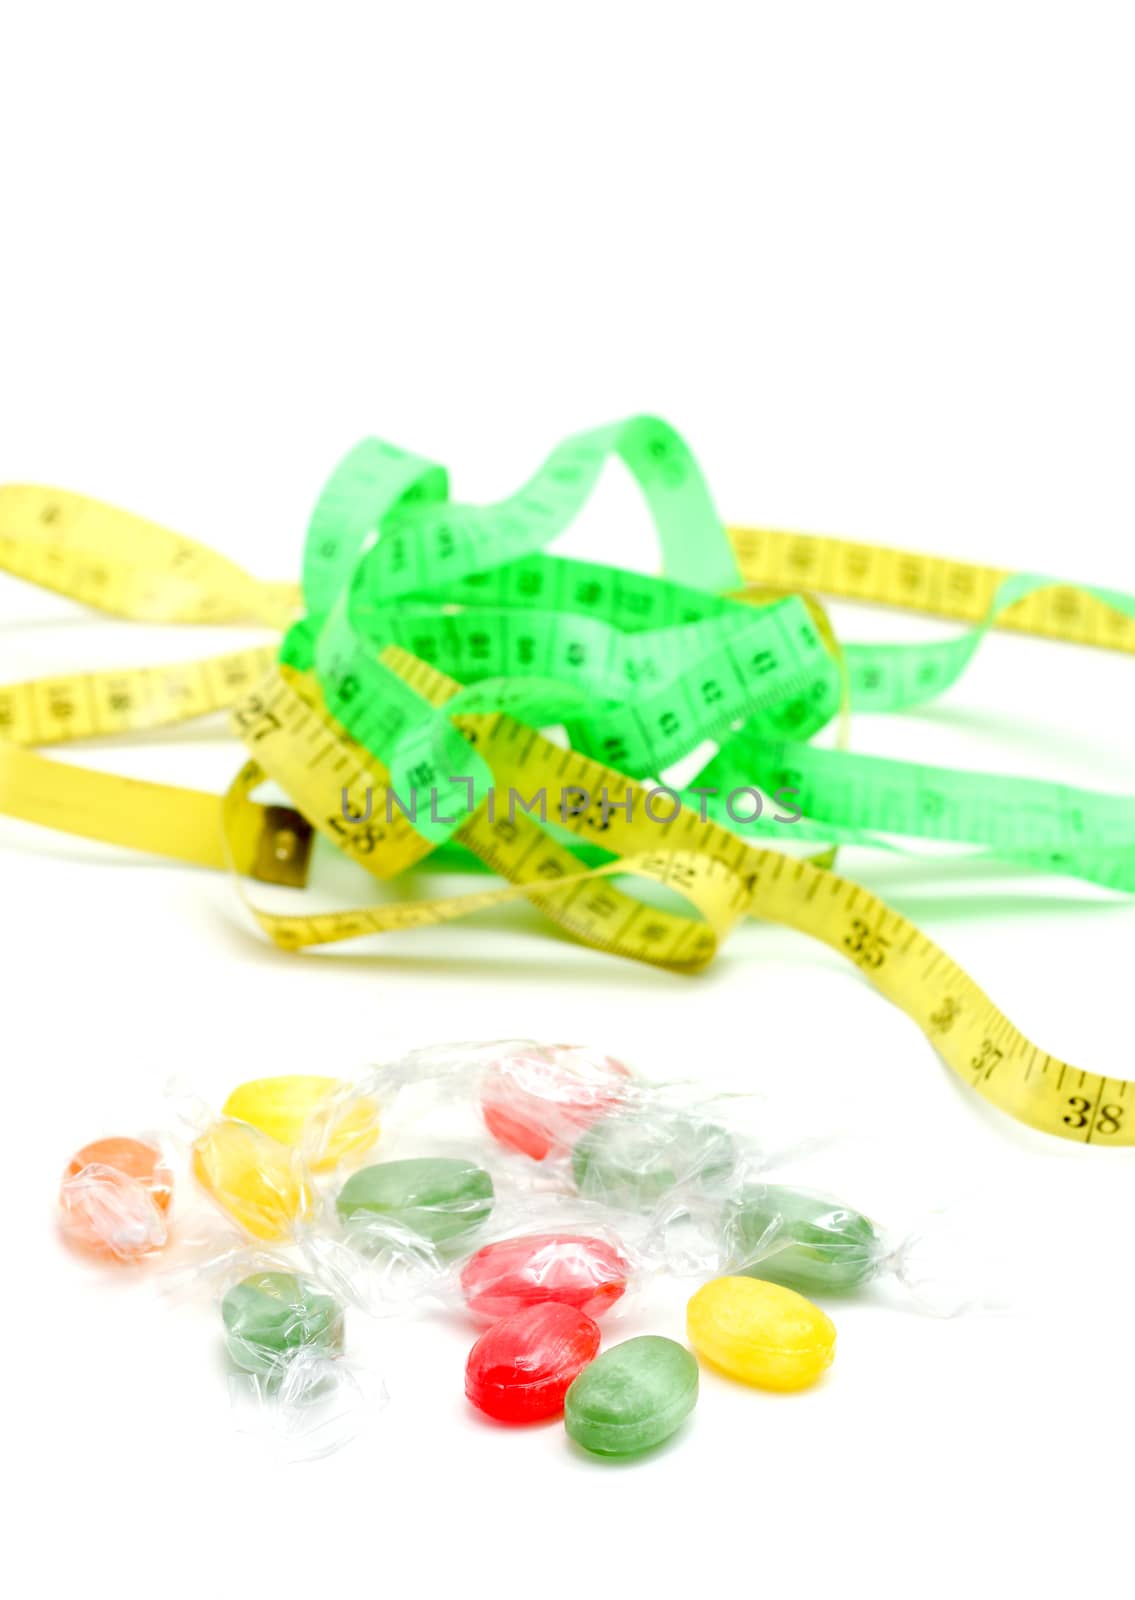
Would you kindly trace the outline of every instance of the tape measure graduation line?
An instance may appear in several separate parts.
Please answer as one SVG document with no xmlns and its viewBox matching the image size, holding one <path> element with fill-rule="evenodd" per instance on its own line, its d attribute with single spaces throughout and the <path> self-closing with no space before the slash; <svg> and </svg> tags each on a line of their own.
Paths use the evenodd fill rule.
<svg viewBox="0 0 1135 1600">
<path fill-rule="evenodd" d="M 965 839 L 1015 861 L 1129 887 L 1133 833 L 1130 801 L 1017 780 L 1004 808 L 975 808 L 975 776 L 817 749 L 807 742 L 853 704 L 881 710 L 921 704 L 957 680 L 990 628 L 1006 626 L 1130 652 L 1135 646 L 1131 597 L 804 536 L 739 529 L 727 541 L 693 457 L 665 423 L 640 418 L 567 440 L 515 497 L 490 508 L 451 505 L 444 470 L 377 440 L 360 445 L 335 473 L 314 514 L 304 559 L 305 618 L 291 626 L 267 686 L 239 708 L 238 723 L 253 754 L 220 808 L 215 798 L 66 767 L 16 747 L 171 722 L 231 704 L 244 689 L 245 654 L 178 668 L 56 679 L 7 690 L 8 743 L 0 744 L 0 810 L 58 827 L 280 882 L 303 882 L 313 825 L 379 879 L 397 876 L 441 846 L 510 880 L 509 887 L 441 900 L 292 917 L 255 910 L 263 928 L 286 949 L 442 920 L 524 895 L 588 945 L 685 971 L 705 965 L 737 919 L 751 913 L 802 929 L 850 957 L 933 1038 L 950 1065 L 993 1102 L 1045 1131 L 1096 1142 L 1127 1143 L 1122 1080 L 1095 1078 L 1041 1058 L 937 947 L 860 887 L 747 842 L 776 831 L 778 818 L 740 822 L 716 788 L 741 787 L 754 796 L 788 772 L 815 812 L 796 837 L 887 845 L 886 832 Z M 294 589 L 261 583 L 204 547 L 97 503 L 49 490 L 0 490 L 0 567 L 123 617 L 284 623 L 297 613 Z M 658 580 L 543 553 L 574 516 L 611 455 L 620 455 L 640 484 L 658 528 L 667 576 Z M 907 605 L 979 624 L 959 639 L 918 646 L 839 646 L 814 598 L 791 594 L 804 568 L 811 588 L 855 598 Z M 680 795 L 670 823 L 625 815 L 630 789 L 712 736 L 719 752 Z M 534 784 L 554 796 L 586 790 L 589 804 L 561 809 L 557 829 L 493 807 L 497 792 L 530 793 Z M 617 877 L 647 879 L 676 891 L 697 915 L 679 915 L 625 892 Z M 268 772 L 300 809 L 256 806 L 250 796 Z M 563 720 L 575 749 L 552 745 L 530 726 Z M 428 817 L 398 809 L 419 783 L 432 791 Z M 1038 818 L 1025 840 L 1008 825 L 1031 804 Z M 457 788 L 468 800 L 465 820 L 447 816 Z"/>
<path fill-rule="evenodd" d="M 655 879 L 669 871 L 677 883 L 684 875 L 668 865 L 668 851 L 643 850 L 583 873 L 573 855 L 516 806 L 494 804 L 495 788 L 457 830 L 456 840 L 493 870 L 518 886 L 515 890 L 486 891 L 444 902 L 391 906 L 306 917 L 261 917 L 262 926 L 280 943 L 293 949 L 443 920 L 525 894 L 562 925 L 593 946 L 670 967 L 694 969 L 704 965 L 743 907 L 728 869 L 707 858 L 693 883 L 693 897 L 714 933 L 689 918 L 658 910 L 652 916 L 661 929 L 631 931 L 631 922 L 644 908 L 612 885 L 603 889 L 604 916 L 597 915 L 597 901 L 572 902 L 561 897 L 596 878 L 637 871 Z M 389 878 L 422 857 L 424 841 L 394 800 L 381 765 L 361 752 L 328 717 L 312 681 L 286 670 L 235 712 L 234 723 L 255 757 L 255 771 L 244 770 L 235 792 L 248 795 L 266 772 L 300 803 L 317 827 L 376 877 Z M 391 648 L 384 659 L 430 705 L 455 704 L 461 687 L 403 652 Z M 373 820 L 358 826 L 345 824 L 339 799 L 344 792 L 355 802 L 364 786 L 369 790 Z M 482 717 L 459 717 L 463 734 L 489 753 L 485 758 L 495 775 L 497 745 L 486 743 Z M 564 750 L 548 745 L 550 765 L 567 769 Z M 507 718 L 513 736 L 536 738 L 531 730 Z M 553 781 L 557 796 L 573 787 L 561 778 Z M 731 913 L 724 908 L 728 897 L 737 902 Z M 548 781 L 548 762 L 539 773 Z M 506 725 L 495 715 L 488 723 Z"/>
<path fill-rule="evenodd" d="M 0 743 L 0 811 L 8 816 L 100 842 L 147 852 L 190 864 L 222 870 L 231 865 L 239 872 L 267 881 L 299 886 L 306 881 L 306 865 L 311 829 L 304 819 L 289 808 L 252 804 L 230 814 L 226 844 L 220 800 L 216 794 L 143 781 L 44 759 L 13 744 Z"/>
<path fill-rule="evenodd" d="M 154 523 L 87 497 L 54 488 L 0 485 L 0 570 L 106 613 L 131 620 L 219 624 L 255 620 L 273 627 L 284 627 L 297 610 L 298 592 L 294 585 L 261 582 L 213 550 Z"/>
<path fill-rule="evenodd" d="M 859 885 L 778 852 L 753 848 L 684 807 L 660 825 L 626 807 L 629 780 L 576 752 L 565 751 L 509 716 L 457 715 L 458 724 L 490 767 L 499 793 L 537 782 L 550 794 L 608 791 L 612 799 L 606 844 L 620 859 L 584 872 L 524 816 L 490 815 L 486 801 L 460 829 L 458 837 L 513 886 L 444 900 L 390 904 L 302 917 L 255 913 L 270 937 L 292 949 L 452 920 L 526 895 L 592 947 L 687 972 L 705 966 L 737 920 L 749 914 L 807 933 L 855 964 L 878 989 L 916 1021 L 950 1067 L 989 1102 L 1031 1126 L 1062 1137 L 1117 1146 L 1135 1143 L 1135 1116 L 1129 1116 L 1128 1080 L 1083 1072 L 1044 1054 L 1011 1024 L 973 980 L 913 924 Z M 236 712 L 240 734 L 290 794 L 300 791 L 333 833 L 339 780 L 357 781 L 352 750 L 328 717 L 280 679 Z M 692 902 L 704 921 L 681 917 L 623 894 L 606 880 L 624 874 L 652 879 Z M 386 665 L 431 702 L 451 700 L 459 688 L 413 657 L 391 650 Z M 387 842 L 382 822 L 368 825 L 370 834 L 357 858 L 365 865 Z M 566 807 L 558 812 L 567 830 L 585 837 L 595 818 Z M 249 794 L 264 773 L 250 762 L 233 793 Z"/>
<path fill-rule="evenodd" d="M 228 709 L 263 678 L 279 654 L 275 646 L 249 648 L 213 657 L 155 667 L 79 673 L 0 686 L 0 737 L 22 745 L 52 745 L 83 739 L 149 731 Z"/>
<path fill-rule="evenodd" d="M 274 664 L 277 649 L 253 647 L 206 659 L 152 668 L 133 668 L 67 675 L 9 685 L 0 690 L 0 813 L 88 838 L 222 871 L 233 860 L 242 872 L 265 881 L 295 885 L 304 882 L 311 830 L 302 816 L 282 807 L 249 804 L 230 825 L 228 849 L 220 825 L 219 800 L 215 794 L 134 779 L 43 758 L 19 746 L 63 744 L 87 738 L 144 732 L 228 709 Z"/>
<path fill-rule="evenodd" d="M 781 587 L 793 591 L 804 589 L 843 599 L 916 611 L 944 619 L 978 624 L 989 615 L 999 591 L 1016 576 L 1005 570 L 838 538 L 762 528 L 730 527 L 729 536 L 746 583 Z M 1131 596 L 1050 581 L 1042 588 L 1014 601 L 997 619 L 996 627 L 1057 641 L 1135 654 L 1135 620 L 1127 609 Z"/>
</svg>

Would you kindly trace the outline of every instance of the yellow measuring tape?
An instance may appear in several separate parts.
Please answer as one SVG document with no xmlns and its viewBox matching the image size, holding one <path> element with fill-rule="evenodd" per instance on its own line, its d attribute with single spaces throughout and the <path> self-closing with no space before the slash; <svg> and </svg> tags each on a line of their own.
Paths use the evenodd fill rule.
<svg viewBox="0 0 1135 1600">
<path fill-rule="evenodd" d="M 558 811 L 557 820 L 575 840 L 598 845 L 613 858 L 585 871 L 571 850 L 522 812 L 497 815 L 484 802 L 457 828 L 455 839 L 508 884 L 450 898 L 289 915 L 251 908 L 261 927 L 280 948 L 293 951 L 361 936 L 445 921 L 522 897 L 590 947 L 689 973 L 706 965 L 737 920 L 752 915 L 805 932 L 852 961 L 879 990 L 914 1019 L 950 1067 L 988 1101 L 1034 1128 L 1089 1144 L 1135 1145 L 1125 1079 L 1089 1074 L 1045 1055 L 1014 1028 L 976 984 L 916 927 L 863 888 L 809 862 L 752 845 L 685 806 L 660 824 L 622 805 L 632 785 L 625 776 L 503 715 L 457 711 L 452 720 L 492 773 L 495 792 L 608 794 L 601 829 L 593 812 Z M 280 665 L 270 646 L 171 667 L 70 675 L 0 688 L 0 811 L 23 820 L 264 881 L 302 886 L 314 829 L 378 879 L 390 879 L 420 863 L 431 849 L 399 808 L 386 768 L 330 718 L 315 676 Z M 286 584 L 263 583 L 199 544 L 92 501 L 52 490 L 0 488 L 0 569 L 123 618 L 283 624 L 296 613 L 298 592 Z M 808 590 L 970 622 L 982 621 L 1006 573 L 829 538 L 738 528 L 729 534 L 746 585 L 776 591 Z M 224 798 L 67 766 L 26 747 L 159 727 L 227 708 L 250 756 Z M 1074 588 L 1052 587 L 1024 598 L 997 616 L 995 626 L 1135 654 L 1135 623 Z M 393 645 L 380 658 L 414 693 L 442 707 L 461 685 Z M 696 914 L 671 910 L 629 891 L 635 879 L 666 887 Z M 258 806 L 251 796 L 268 777 L 284 789 L 292 806 Z M 344 824 L 344 796 L 358 814 L 368 821 Z"/>
<path fill-rule="evenodd" d="M 995 596 L 1012 574 L 1005 570 L 844 540 L 777 530 L 738 528 L 728 530 L 745 582 L 780 587 L 788 591 L 813 590 L 832 597 L 911 610 L 945 620 L 979 624 L 987 618 Z M 1053 640 L 1135 654 L 1135 621 L 1072 585 L 1050 585 L 1015 602 L 996 617 L 995 628 Z"/>
</svg>

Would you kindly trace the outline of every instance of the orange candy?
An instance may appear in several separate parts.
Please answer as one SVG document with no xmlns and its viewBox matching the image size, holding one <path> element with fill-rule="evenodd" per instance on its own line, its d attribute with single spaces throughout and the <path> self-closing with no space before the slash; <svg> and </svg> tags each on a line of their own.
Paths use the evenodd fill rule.
<svg viewBox="0 0 1135 1600">
<path fill-rule="evenodd" d="M 134 1138 L 114 1137 L 92 1142 L 74 1155 L 63 1176 L 60 1193 L 61 1223 L 65 1235 L 78 1249 L 124 1261 L 135 1260 L 165 1245 L 168 1233 L 166 1220 L 172 1197 L 172 1177 L 157 1146 Z"/>
</svg>

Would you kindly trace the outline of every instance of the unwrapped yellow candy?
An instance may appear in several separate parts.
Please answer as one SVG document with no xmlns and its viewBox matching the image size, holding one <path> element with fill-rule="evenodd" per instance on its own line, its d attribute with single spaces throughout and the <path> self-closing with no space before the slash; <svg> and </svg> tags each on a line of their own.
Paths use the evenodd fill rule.
<svg viewBox="0 0 1135 1600">
<path fill-rule="evenodd" d="M 789 1288 L 750 1277 L 728 1276 L 711 1280 L 693 1295 L 687 1306 L 687 1330 L 691 1345 L 703 1360 L 739 1381 L 770 1390 L 787 1391 L 801 1389 L 815 1382 L 833 1360 L 836 1331 L 830 1319 L 807 1299 Z"/>
<path fill-rule="evenodd" d="M 283 1145 L 303 1150 L 311 1171 L 332 1170 L 341 1160 L 369 1149 L 379 1137 L 379 1107 L 373 1099 L 351 1093 L 350 1085 L 330 1077 L 314 1075 L 286 1075 L 248 1081 L 233 1090 L 223 1108 L 223 1114 L 256 1127 Z"/>
<path fill-rule="evenodd" d="M 313 1193 L 299 1154 L 245 1122 L 224 1118 L 213 1123 L 192 1145 L 192 1164 L 195 1177 L 223 1210 L 256 1238 L 275 1240 L 287 1237 L 294 1222 L 311 1218 Z"/>
</svg>

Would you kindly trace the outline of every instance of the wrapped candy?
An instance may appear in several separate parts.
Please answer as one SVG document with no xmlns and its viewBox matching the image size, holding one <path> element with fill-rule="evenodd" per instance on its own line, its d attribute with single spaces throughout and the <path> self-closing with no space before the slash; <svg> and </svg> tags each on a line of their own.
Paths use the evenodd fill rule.
<svg viewBox="0 0 1135 1600">
<path fill-rule="evenodd" d="M 383 1104 L 385 1149 L 394 1150 L 421 1128 L 459 1134 L 474 1151 L 480 1126 L 493 1136 L 479 1160 L 518 1187 L 537 1192 L 565 1191 L 618 1210 L 649 1212 L 675 1187 L 713 1193 L 727 1186 L 736 1170 L 760 1171 L 770 1159 L 750 1127 L 755 1114 L 765 1123 L 765 1106 L 750 1096 L 724 1096 L 708 1100 L 691 1084 L 654 1085 L 633 1077 L 622 1062 L 586 1047 L 511 1040 L 434 1046 L 375 1070 L 353 1090 L 355 1096 Z M 339 1101 L 339 1115 L 349 1114 L 350 1101 Z"/>
<path fill-rule="evenodd" d="M 528 1039 L 445 1044 L 414 1051 L 399 1060 L 377 1068 L 356 1089 L 356 1093 L 378 1099 L 398 1124 L 426 1114 L 432 1123 L 462 1121 L 466 1137 L 487 1131 L 492 1139 L 485 1159 L 520 1158 L 522 1166 L 563 1164 L 580 1134 L 608 1109 L 648 1090 L 621 1061 L 581 1045 L 543 1045 Z"/>
<path fill-rule="evenodd" d="M 245 1233 L 264 1241 L 283 1241 L 314 1221 L 321 1202 L 314 1178 L 362 1155 L 376 1143 L 380 1132 L 379 1103 L 360 1085 L 325 1076 L 299 1074 L 248 1080 L 231 1091 L 219 1116 L 184 1087 L 173 1083 L 168 1090 L 192 1136 L 190 1163 L 194 1178 L 218 1208 Z"/>
<path fill-rule="evenodd" d="M 478 1165 L 452 1157 L 423 1157 L 377 1163 L 360 1169 L 349 1178 L 339 1193 L 335 1204 L 340 1217 L 356 1235 L 365 1232 L 371 1240 L 398 1239 L 407 1233 L 433 1246 L 447 1246 L 473 1232 L 490 1214 L 494 1200 L 494 1185 L 490 1174 Z"/>
<path fill-rule="evenodd" d="M 643 1277 L 641 1250 L 628 1242 L 633 1224 L 641 1235 L 644 1219 L 623 1217 L 571 1195 L 557 1193 L 534 1195 L 505 1181 L 499 1186 L 478 1168 L 453 1157 L 433 1159 L 451 1165 L 457 1177 L 448 1189 L 416 1187 L 408 1206 L 400 1174 L 397 1194 L 383 1174 L 384 1191 L 376 1196 L 371 1177 L 365 1187 L 385 1204 L 372 1210 L 360 1205 L 361 1179 L 375 1169 L 362 1169 L 347 1181 L 337 1203 L 338 1227 L 323 1224 L 300 1231 L 297 1238 L 311 1272 L 351 1303 L 382 1317 L 425 1309 L 440 1309 L 488 1323 L 541 1303 L 557 1302 L 596 1318 L 606 1316 Z M 416 1161 L 386 1165 L 417 1169 Z M 493 1182 L 490 1201 L 485 1181 Z"/>
<path fill-rule="evenodd" d="M 596 1319 L 608 1312 L 625 1293 L 633 1269 L 621 1245 L 596 1233 L 536 1232 L 513 1235 L 482 1246 L 460 1267 L 460 1286 L 465 1305 L 474 1316 L 488 1320 L 513 1315 L 533 1305 L 552 1302 L 562 1304 Z"/>
<path fill-rule="evenodd" d="M 87 1253 L 124 1262 L 137 1261 L 165 1247 L 168 1236 L 168 1217 L 172 1196 L 172 1176 L 156 1142 L 126 1137 L 111 1137 L 87 1145 L 72 1158 L 63 1175 L 59 1198 L 60 1222 L 64 1234 L 73 1245 Z"/>
<path fill-rule="evenodd" d="M 310 1268 L 353 1302 L 385 1316 L 419 1302 L 467 1310 L 483 1321 L 553 1298 L 593 1315 L 606 1314 L 643 1275 L 644 1257 L 630 1242 L 643 1236 L 645 1217 L 676 1189 L 706 1197 L 728 1192 L 740 1163 L 755 1171 L 764 1159 L 746 1124 L 757 1103 L 745 1095 L 706 1101 L 687 1085 L 656 1087 L 631 1079 L 623 1067 L 580 1047 L 496 1043 L 433 1047 L 375 1071 L 354 1090 L 384 1107 L 383 1148 L 394 1156 L 348 1173 L 336 1198 L 333 1229 L 326 1214 L 303 1233 L 302 1246 Z M 476 1126 L 487 1105 L 506 1123 L 507 1141 L 487 1147 Z M 567 1081 L 587 1084 L 587 1094 L 562 1092 Z M 461 1138 L 438 1139 L 456 1129 Z"/>
<path fill-rule="evenodd" d="M 243 1371 L 260 1374 L 279 1374 L 298 1349 L 312 1349 L 339 1354 L 343 1346 L 344 1311 L 334 1299 L 293 1271 L 270 1269 L 253 1272 L 235 1282 L 224 1295 L 221 1304 L 227 1350 L 235 1365 Z"/>
<path fill-rule="evenodd" d="M 370 1095 L 356 1092 L 355 1085 L 329 1077 L 312 1075 L 286 1075 L 246 1081 L 231 1092 L 222 1109 L 222 1116 L 254 1126 L 280 1144 L 300 1152 L 311 1172 L 322 1173 L 369 1150 L 380 1137 L 380 1107 Z"/>
<path fill-rule="evenodd" d="M 312 1218 L 316 1194 L 310 1177 L 298 1152 L 280 1143 L 253 1125 L 225 1117 L 209 1123 L 192 1144 L 192 1168 L 195 1178 L 217 1206 L 250 1235 L 263 1240 L 286 1239 L 296 1224 Z"/>
<path fill-rule="evenodd" d="M 670 1437 L 697 1404 L 698 1364 L 684 1346 L 653 1336 L 628 1340 L 600 1355 L 599 1319 L 616 1316 L 652 1272 L 718 1274 L 689 1300 L 689 1340 L 702 1358 L 741 1381 L 777 1390 L 805 1387 L 831 1363 L 835 1333 L 825 1314 L 799 1293 L 849 1293 L 891 1272 L 920 1296 L 929 1277 L 918 1241 L 895 1242 L 865 1215 L 807 1191 L 762 1181 L 771 1161 L 764 1105 L 757 1140 L 750 1096 L 706 1098 L 691 1084 L 649 1085 L 611 1057 L 577 1046 L 497 1041 L 417 1051 L 352 1083 L 316 1074 L 251 1079 L 231 1091 L 219 1116 L 193 1105 L 190 1162 L 196 1182 L 228 1221 L 220 1226 L 208 1207 L 180 1223 L 165 1279 L 207 1283 L 219 1308 L 239 1424 L 299 1457 L 319 1456 L 352 1438 L 386 1396 L 374 1374 L 347 1354 L 350 1307 L 385 1313 L 418 1303 L 446 1307 L 486 1325 L 469 1352 L 464 1382 L 471 1404 L 500 1421 L 529 1422 L 563 1411 L 569 1436 L 594 1455 L 633 1455 Z M 64 1177 L 61 1201 L 65 1229 L 83 1247 L 129 1260 L 164 1245 L 172 1184 L 156 1143 L 111 1139 L 78 1152 Z M 271 1253 L 249 1248 L 248 1236 L 273 1244 Z M 381 1107 L 382 1160 L 373 1160 Z"/>
<path fill-rule="evenodd" d="M 166 1287 L 179 1300 L 205 1300 L 217 1307 L 228 1368 L 228 1392 L 238 1430 L 252 1434 L 288 1459 L 313 1459 L 336 1451 L 363 1431 L 388 1401 L 384 1384 L 370 1366 L 350 1354 L 347 1345 L 347 1314 L 339 1298 L 305 1272 L 290 1248 L 241 1247 L 184 1271 Z"/>
<path fill-rule="evenodd" d="M 878 1226 L 859 1212 L 806 1191 L 761 1183 L 746 1187 L 724 1213 L 724 1251 L 738 1271 L 801 1291 L 831 1293 L 850 1293 L 871 1281 L 893 1257 Z"/>
<path fill-rule="evenodd" d="M 756 1278 L 810 1295 L 845 1296 L 890 1276 L 923 1311 L 946 1317 L 985 1302 L 987 1295 L 969 1245 L 949 1217 L 935 1217 L 921 1230 L 899 1238 L 854 1208 L 810 1190 L 741 1179 L 725 1197 L 698 1197 L 676 1189 L 663 1200 L 652 1222 L 644 1252 L 655 1267 L 682 1275 L 713 1273 Z"/>
<path fill-rule="evenodd" d="M 582 1133 L 631 1089 L 631 1073 L 622 1062 L 579 1046 L 506 1045 L 485 1067 L 479 1087 L 480 1108 L 486 1128 L 501 1145 L 538 1161 L 566 1153 Z"/>
<path fill-rule="evenodd" d="M 575 1143 L 571 1153 L 571 1173 L 580 1195 L 616 1208 L 642 1212 L 651 1210 L 676 1189 L 709 1194 L 731 1178 L 740 1154 L 735 1136 L 717 1121 L 707 1119 L 699 1109 L 676 1109 L 662 1102 L 642 1100 L 610 1110 L 596 1119 Z"/>
</svg>

